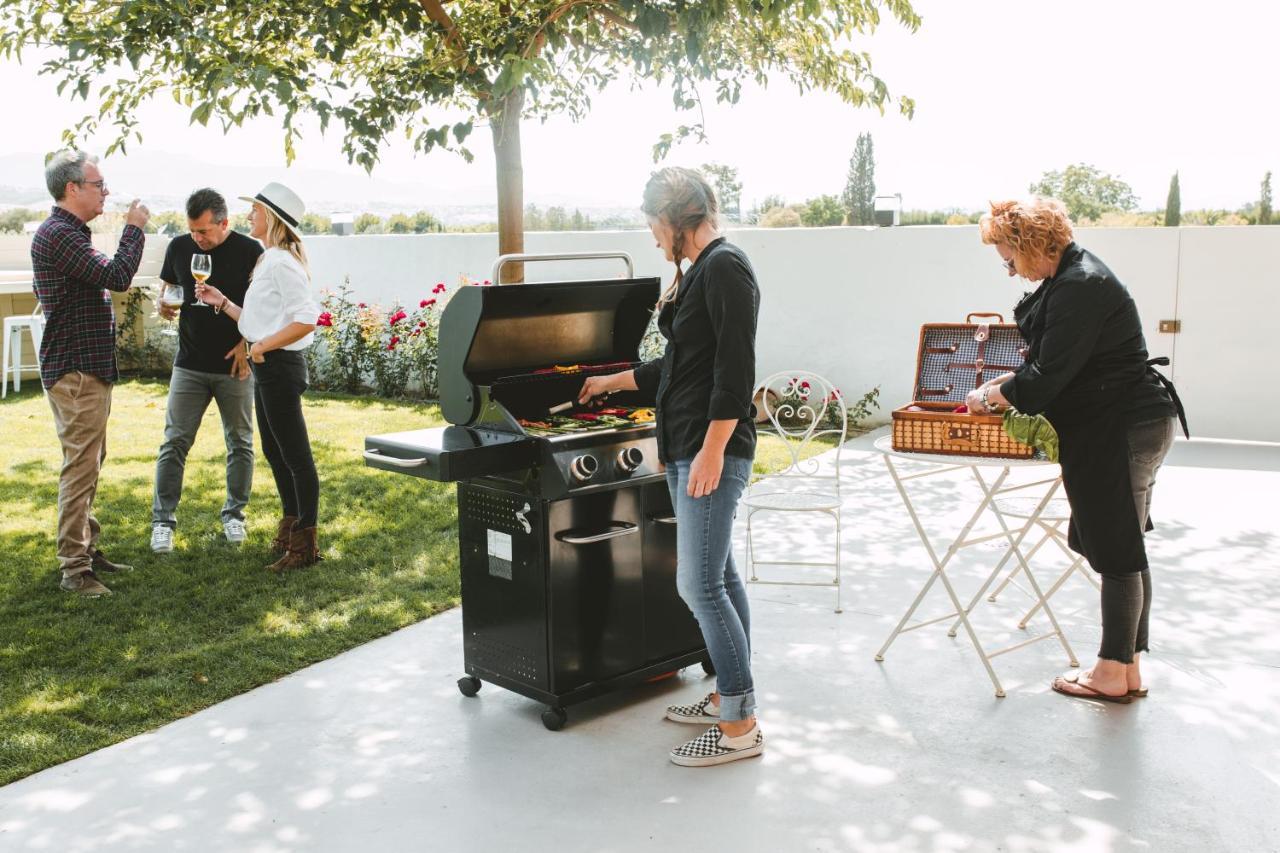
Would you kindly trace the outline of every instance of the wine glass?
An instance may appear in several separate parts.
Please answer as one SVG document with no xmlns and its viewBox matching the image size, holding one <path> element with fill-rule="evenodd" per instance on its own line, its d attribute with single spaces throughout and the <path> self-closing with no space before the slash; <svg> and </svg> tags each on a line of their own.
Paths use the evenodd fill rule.
<svg viewBox="0 0 1280 853">
<path fill-rule="evenodd" d="M 165 283 L 162 289 L 160 297 L 160 303 L 167 308 L 177 309 L 182 306 L 184 299 L 183 288 L 177 284 Z M 168 336 L 175 336 L 178 332 L 171 327 L 162 329 L 161 334 Z"/>
<path fill-rule="evenodd" d="M 191 260 L 191 272 L 198 288 L 206 282 L 211 275 L 212 267 L 212 259 L 210 255 L 204 254 L 193 254 Z M 211 307 L 201 300 L 197 291 L 193 298 L 192 306 Z"/>
</svg>

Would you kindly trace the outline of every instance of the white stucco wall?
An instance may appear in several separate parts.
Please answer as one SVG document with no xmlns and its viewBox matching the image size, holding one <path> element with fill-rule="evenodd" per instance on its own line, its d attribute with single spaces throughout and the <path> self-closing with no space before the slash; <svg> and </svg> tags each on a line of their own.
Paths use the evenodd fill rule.
<svg viewBox="0 0 1280 853">
<path fill-rule="evenodd" d="M 1007 316 L 1027 283 L 1007 278 L 992 248 L 981 245 L 975 227 L 739 229 L 729 234 L 750 256 L 760 278 L 762 302 L 758 340 L 760 373 L 803 367 L 827 375 L 852 398 L 879 384 L 885 411 L 908 401 L 921 323 L 959 321 L 970 311 L 997 311 Z M 1102 257 L 1128 286 L 1139 305 L 1151 354 L 1168 356 L 1196 436 L 1280 442 L 1280 400 L 1264 383 L 1280 313 L 1280 226 L 1262 227 L 1080 229 L 1077 241 Z M 440 280 L 454 286 L 463 274 L 486 280 L 497 252 L 496 234 L 445 234 L 439 235 L 317 237 L 307 240 L 316 285 L 333 288 L 348 275 L 359 298 L 371 302 L 415 304 Z M 534 253 L 623 250 L 633 255 L 638 275 L 656 275 L 668 281 L 671 273 L 647 232 L 530 233 L 525 250 Z M 529 281 L 620 275 L 620 261 L 597 261 L 528 266 Z M 2 237 L 0 269 L 17 266 L 28 251 L 28 237 Z M 1182 319 L 1181 334 L 1158 333 L 1160 319 Z"/>
<path fill-rule="evenodd" d="M 803 366 L 828 376 L 851 397 L 879 384 L 885 411 L 910 397 L 920 324 L 962 320 L 969 311 L 1010 312 L 1027 283 L 1007 278 L 992 249 L 981 244 L 975 227 L 739 229 L 729 235 L 751 256 L 762 286 L 759 338 L 759 374 Z M 1280 316 L 1280 227 L 1188 228 L 1080 229 L 1077 241 L 1103 258 L 1127 285 L 1138 303 L 1152 355 L 1167 355 L 1197 436 L 1280 442 L 1280 399 L 1265 390 L 1261 377 L 1272 349 L 1274 319 Z M 441 279 L 453 285 L 461 273 L 488 279 L 497 244 L 495 235 L 327 237 L 309 240 L 316 281 L 332 287 L 349 274 L 353 288 L 367 301 L 416 301 Z M 526 249 L 533 253 L 624 250 L 634 257 L 638 274 L 670 278 L 670 269 L 643 231 L 529 234 Z M 528 280 L 618 275 L 619 262 L 530 265 Z M 1158 332 L 1159 320 L 1177 318 L 1184 324 L 1177 336 Z"/>
</svg>

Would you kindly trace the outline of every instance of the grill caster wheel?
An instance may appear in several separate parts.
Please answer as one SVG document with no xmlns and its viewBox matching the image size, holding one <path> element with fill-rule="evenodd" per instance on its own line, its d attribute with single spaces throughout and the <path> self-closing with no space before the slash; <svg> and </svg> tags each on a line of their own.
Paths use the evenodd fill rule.
<svg viewBox="0 0 1280 853">
<path fill-rule="evenodd" d="M 705 673 L 712 676 L 716 675 L 716 671 L 714 665 L 708 656 L 701 661 L 701 666 Z"/>
<path fill-rule="evenodd" d="M 543 711 L 541 717 L 544 727 L 551 731 L 557 731 L 563 728 L 567 720 L 567 713 L 563 708 L 557 707 L 550 707 Z"/>
<path fill-rule="evenodd" d="M 468 697 L 474 697 L 480 690 L 482 683 L 480 679 L 476 677 L 467 675 L 461 678 L 457 681 L 457 686 L 462 695 Z"/>
</svg>

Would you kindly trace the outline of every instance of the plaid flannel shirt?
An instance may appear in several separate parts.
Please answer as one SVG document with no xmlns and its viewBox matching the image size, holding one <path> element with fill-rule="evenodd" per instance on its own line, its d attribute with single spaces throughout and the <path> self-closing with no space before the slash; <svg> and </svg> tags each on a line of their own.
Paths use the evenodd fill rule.
<svg viewBox="0 0 1280 853">
<path fill-rule="evenodd" d="M 125 225 L 114 259 L 98 251 L 92 245 L 90 229 L 77 216 L 56 205 L 36 233 L 32 241 L 33 289 L 44 310 L 46 325 L 40 349 L 41 378 L 45 389 L 51 388 L 65 374 L 78 371 L 98 376 L 109 383 L 119 379 L 115 351 L 115 318 L 110 291 L 127 292 L 140 264 L 145 239 L 142 230 L 132 225 Z"/>
</svg>

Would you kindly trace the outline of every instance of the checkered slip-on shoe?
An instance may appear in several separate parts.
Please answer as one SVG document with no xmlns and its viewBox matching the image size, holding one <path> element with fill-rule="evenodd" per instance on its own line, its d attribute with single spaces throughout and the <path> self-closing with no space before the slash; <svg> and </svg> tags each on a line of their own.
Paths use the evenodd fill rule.
<svg viewBox="0 0 1280 853">
<path fill-rule="evenodd" d="M 700 724 L 716 723 L 719 719 L 719 710 L 712 702 L 713 693 L 709 693 L 704 699 L 696 703 L 688 705 L 673 705 L 667 707 L 665 715 L 666 719 L 681 723 Z"/>
<path fill-rule="evenodd" d="M 714 726 L 698 737 L 671 751 L 670 760 L 677 765 L 695 767 L 718 765 L 763 754 L 764 744 L 762 733 L 758 724 L 746 734 L 732 738 L 724 735 L 718 726 Z"/>
</svg>

